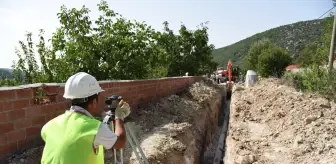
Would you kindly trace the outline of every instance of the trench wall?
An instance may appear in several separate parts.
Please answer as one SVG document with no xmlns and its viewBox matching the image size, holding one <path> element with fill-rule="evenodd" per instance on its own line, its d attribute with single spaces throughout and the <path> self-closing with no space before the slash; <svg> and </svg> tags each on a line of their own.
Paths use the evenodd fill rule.
<svg viewBox="0 0 336 164">
<path fill-rule="evenodd" d="M 65 112 L 65 110 L 69 108 L 70 103 L 62 97 L 64 92 L 64 83 L 49 83 L 45 84 L 33 84 L 14 87 L 0 87 L 0 159 L 15 152 L 19 152 L 24 150 L 30 148 L 43 144 L 42 140 L 40 136 L 40 131 L 44 124 L 51 119 Z M 114 94 L 122 95 L 127 102 L 132 106 L 132 110 L 137 110 L 139 105 L 148 103 L 157 99 L 182 91 L 195 82 L 202 80 L 204 77 L 196 76 L 190 76 L 186 77 L 176 77 L 147 80 L 131 80 L 109 81 L 101 81 L 100 84 L 105 91 L 104 93 L 100 94 L 99 99 L 100 106 L 103 107 L 105 97 Z"/>
<path fill-rule="evenodd" d="M 230 105 L 229 103 L 227 107 L 229 109 L 227 117 L 228 117 L 227 120 L 226 135 L 225 139 L 224 144 L 223 163 L 228 164 L 234 163 L 241 164 L 245 162 L 250 163 L 244 160 L 240 159 L 239 160 L 238 162 L 236 158 L 235 160 L 235 156 L 237 153 L 234 148 L 237 146 L 234 137 L 230 133 L 231 126 L 236 124 L 235 115 L 238 108 L 236 105 L 236 103 L 240 100 L 241 96 L 238 92 L 239 91 L 243 88 L 242 87 L 238 85 L 234 85 L 232 89 L 232 93 L 230 101 Z"/>
</svg>

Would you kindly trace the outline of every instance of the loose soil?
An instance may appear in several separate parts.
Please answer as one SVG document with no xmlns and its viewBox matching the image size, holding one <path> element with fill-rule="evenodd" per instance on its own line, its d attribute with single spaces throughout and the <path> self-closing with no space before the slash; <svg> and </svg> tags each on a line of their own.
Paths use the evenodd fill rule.
<svg viewBox="0 0 336 164">
<path fill-rule="evenodd" d="M 231 100 L 231 108 L 229 130 L 229 134 L 226 141 L 227 146 L 226 151 L 225 163 L 230 164 L 298 164 L 304 163 L 311 164 L 328 164 L 335 163 L 336 159 L 336 104 L 327 100 L 318 95 L 310 94 L 305 94 L 298 92 L 293 88 L 283 85 L 279 79 L 264 79 L 251 88 L 246 88 L 242 85 L 236 85 L 233 90 L 233 94 Z"/>
<path fill-rule="evenodd" d="M 210 159 L 215 150 L 216 144 L 211 142 L 216 136 L 220 129 L 218 126 L 219 111 L 221 108 L 221 103 L 222 91 L 221 87 L 213 83 L 209 80 L 205 80 L 194 84 L 185 91 L 177 95 L 172 95 L 142 107 L 130 115 L 130 120 L 127 124 L 135 133 L 146 156 L 150 163 L 173 164 L 192 164 L 201 163 L 205 159 Z M 34 164 L 39 163 L 43 147 L 33 149 L 29 150 L 19 155 L 15 155 L 9 159 L 11 164 Z M 129 143 L 124 150 L 124 162 L 129 164 L 138 163 L 134 153 L 132 152 Z M 113 158 L 111 150 L 105 152 L 106 163 L 112 163 Z M 206 151 L 204 159 L 202 157 Z"/>
</svg>

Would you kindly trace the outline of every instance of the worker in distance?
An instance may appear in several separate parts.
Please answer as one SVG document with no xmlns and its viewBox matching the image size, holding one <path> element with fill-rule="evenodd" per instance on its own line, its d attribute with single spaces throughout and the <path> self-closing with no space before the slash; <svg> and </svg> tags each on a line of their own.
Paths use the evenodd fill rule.
<svg viewBox="0 0 336 164">
<path fill-rule="evenodd" d="M 65 85 L 63 97 L 71 100 L 71 108 L 63 114 L 51 120 L 42 127 L 41 134 L 43 141 L 44 139 L 45 145 L 41 161 L 41 164 L 104 164 L 104 149 L 120 149 L 124 147 L 126 140 L 126 134 L 123 121 L 130 113 L 130 107 L 125 101 L 123 104 L 119 104 L 115 112 L 115 131 L 114 133 L 109 129 L 107 124 L 101 122 L 95 119 L 91 114 L 96 115 L 100 114 L 102 110 L 99 109 L 98 100 L 98 93 L 105 91 L 100 87 L 96 78 L 89 74 L 83 72 L 79 72 L 71 76 L 67 81 Z"/>
</svg>

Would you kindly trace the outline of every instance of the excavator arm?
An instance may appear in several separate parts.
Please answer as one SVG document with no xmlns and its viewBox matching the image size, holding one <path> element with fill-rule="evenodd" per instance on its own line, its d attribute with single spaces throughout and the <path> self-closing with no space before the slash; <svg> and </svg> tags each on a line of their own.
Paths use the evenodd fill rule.
<svg viewBox="0 0 336 164">
<path fill-rule="evenodd" d="M 227 99 L 230 99 L 231 98 L 232 90 L 232 64 L 231 60 L 229 60 L 227 66 L 227 74 L 228 78 L 227 87 Z"/>
<path fill-rule="evenodd" d="M 232 79 L 232 63 L 229 59 L 227 66 L 228 80 L 228 86 L 231 90 L 231 87 L 232 83 L 231 85 Z"/>
</svg>

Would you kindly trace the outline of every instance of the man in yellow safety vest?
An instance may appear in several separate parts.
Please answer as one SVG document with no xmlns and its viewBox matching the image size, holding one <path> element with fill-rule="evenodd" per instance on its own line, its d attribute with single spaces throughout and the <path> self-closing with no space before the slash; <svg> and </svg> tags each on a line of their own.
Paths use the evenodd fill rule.
<svg viewBox="0 0 336 164">
<path fill-rule="evenodd" d="M 43 141 L 44 139 L 45 145 L 41 161 L 41 164 L 104 164 L 104 149 L 112 149 L 110 148 L 120 149 L 124 147 L 126 140 L 126 135 L 123 121 L 130 113 L 130 108 L 126 101 L 123 105 L 116 107 L 115 118 L 115 134 L 110 130 L 107 125 L 93 118 L 91 114 L 96 115 L 101 113 L 101 111 L 98 107 L 98 94 L 103 91 L 96 79 L 89 74 L 80 71 L 69 78 L 66 83 L 63 97 L 71 100 L 71 108 L 63 114 L 51 120 L 42 127 L 41 134 Z"/>
</svg>

